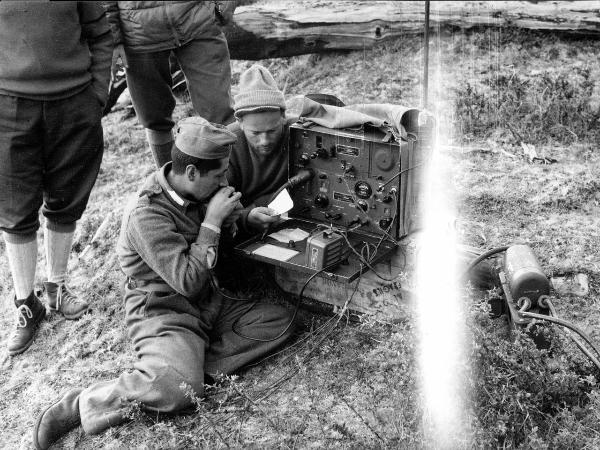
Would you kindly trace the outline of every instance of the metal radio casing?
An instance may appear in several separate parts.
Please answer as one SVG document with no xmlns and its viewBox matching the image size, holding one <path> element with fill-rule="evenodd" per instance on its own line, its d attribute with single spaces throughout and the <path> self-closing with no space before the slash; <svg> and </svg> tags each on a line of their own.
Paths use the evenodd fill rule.
<svg viewBox="0 0 600 450">
<path fill-rule="evenodd" d="M 313 179 L 290 192 L 295 206 L 289 215 L 345 228 L 359 227 L 360 231 L 374 235 L 387 233 L 397 239 L 416 227 L 418 219 L 418 186 L 420 181 L 412 167 L 419 164 L 418 140 L 415 134 L 409 134 L 406 140 L 396 142 L 393 137 L 376 128 L 346 129 L 332 129 L 314 125 L 307 128 L 301 122 L 290 125 L 289 152 L 289 177 L 305 167 L 314 171 Z"/>
</svg>

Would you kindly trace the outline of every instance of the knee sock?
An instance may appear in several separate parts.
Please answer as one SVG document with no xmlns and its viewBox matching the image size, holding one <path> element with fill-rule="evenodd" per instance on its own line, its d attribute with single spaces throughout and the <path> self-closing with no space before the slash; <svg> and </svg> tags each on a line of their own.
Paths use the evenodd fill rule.
<svg viewBox="0 0 600 450">
<path fill-rule="evenodd" d="M 75 227 L 75 222 L 65 224 L 61 224 L 47 220 L 44 230 L 47 280 L 56 283 L 65 283 L 67 276 L 67 268 Z"/>
<path fill-rule="evenodd" d="M 3 234 L 6 247 L 6 251 L 13 280 L 15 294 L 17 299 L 24 299 L 28 297 L 33 290 L 37 259 L 37 238 L 35 232 L 27 235 L 21 235 L 8 233 L 4 232 Z"/>
<path fill-rule="evenodd" d="M 146 129 L 146 136 L 156 164 L 158 168 L 162 167 L 166 163 L 171 161 L 171 150 L 174 143 L 173 135 L 171 131 L 159 131 L 148 129 Z"/>
</svg>

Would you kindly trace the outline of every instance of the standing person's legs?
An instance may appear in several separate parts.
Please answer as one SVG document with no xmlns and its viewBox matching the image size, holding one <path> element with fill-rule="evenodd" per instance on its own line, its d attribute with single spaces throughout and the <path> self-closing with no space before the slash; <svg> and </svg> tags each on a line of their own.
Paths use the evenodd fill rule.
<svg viewBox="0 0 600 450">
<path fill-rule="evenodd" d="M 172 113 L 175 106 L 175 100 L 171 91 L 172 81 L 169 63 L 170 50 L 157 52 L 145 53 L 127 52 L 128 66 L 126 73 L 127 84 L 138 119 L 146 131 L 147 139 L 157 167 L 160 167 L 171 160 L 171 151 L 174 141 L 172 134 L 172 130 L 174 123 L 172 119 Z"/>
<path fill-rule="evenodd" d="M 205 370 L 210 375 L 231 373 L 256 360 L 270 353 L 282 345 L 291 335 L 295 328 L 294 324 L 290 322 L 292 318 L 290 313 L 286 308 L 276 305 L 232 300 L 223 297 L 221 311 L 214 324 L 210 337 L 210 347 L 206 353 Z"/>
<path fill-rule="evenodd" d="M 47 219 L 44 231 L 48 281 L 44 283 L 50 308 L 59 311 L 68 319 L 77 319 L 88 309 L 88 303 L 74 295 L 66 286 L 67 276 L 67 268 L 76 221 L 80 219 L 85 209 L 100 168 L 103 152 L 103 133 L 101 123 L 101 106 L 91 88 L 87 87 L 84 91 L 66 99 L 44 103 L 45 128 L 45 139 L 44 160 L 45 164 L 44 183 L 44 204 L 41 211 Z"/>
<path fill-rule="evenodd" d="M 220 29 L 216 25 L 200 37 L 174 51 L 186 78 L 188 88 L 194 109 L 202 117 L 214 123 L 227 124 L 233 121 L 233 112 L 231 95 L 231 73 L 229 53 L 226 38 Z"/>
<path fill-rule="evenodd" d="M 17 308 L 17 326 L 8 343 L 8 350 L 11 355 L 23 352 L 32 344 L 39 324 L 45 316 L 45 308 L 33 291 L 37 259 L 37 241 L 36 232 L 39 227 L 38 211 L 42 203 L 43 145 L 43 125 L 42 102 L 4 95 L 0 95 L 0 164 L 0 229 L 2 230 L 15 293 L 14 301 Z"/>
</svg>

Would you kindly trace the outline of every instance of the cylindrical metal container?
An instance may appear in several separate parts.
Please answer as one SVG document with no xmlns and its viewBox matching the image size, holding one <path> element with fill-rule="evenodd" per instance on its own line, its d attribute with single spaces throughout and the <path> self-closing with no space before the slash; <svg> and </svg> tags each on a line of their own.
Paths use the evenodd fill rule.
<svg viewBox="0 0 600 450">
<path fill-rule="evenodd" d="M 509 247 L 506 251 L 504 258 L 504 268 L 510 291 L 515 302 L 524 297 L 529 298 L 532 306 L 536 306 L 540 296 L 545 295 L 549 295 L 550 289 L 550 284 L 548 279 L 543 272 L 532 250 L 529 246 L 520 244 Z"/>
</svg>

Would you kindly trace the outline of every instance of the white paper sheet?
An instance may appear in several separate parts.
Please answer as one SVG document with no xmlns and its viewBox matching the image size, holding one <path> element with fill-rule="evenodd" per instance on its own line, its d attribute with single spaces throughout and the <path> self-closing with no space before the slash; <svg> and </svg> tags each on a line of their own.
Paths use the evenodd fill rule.
<svg viewBox="0 0 600 450">
<path fill-rule="evenodd" d="M 309 235 L 309 233 L 301 229 L 297 228 L 294 229 L 290 228 L 286 228 L 275 232 L 268 235 L 268 237 L 272 238 L 278 241 L 283 243 L 287 243 L 291 241 L 297 242 L 306 239 Z"/>
<path fill-rule="evenodd" d="M 287 189 L 282 190 L 277 196 L 267 207 L 274 210 L 278 214 L 282 214 L 292 209 L 293 205 L 293 201 L 291 198 Z"/>
<path fill-rule="evenodd" d="M 265 244 L 255 250 L 251 253 L 253 254 L 281 261 L 287 261 L 299 253 L 299 252 L 291 249 L 280 247 L 270 244 Z"/>
</svg>

